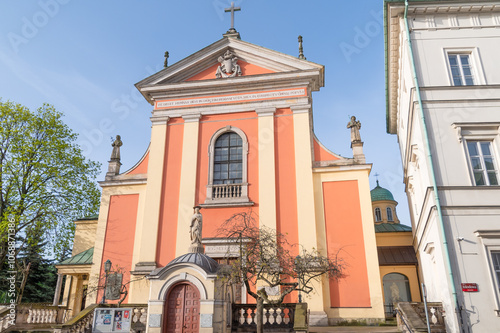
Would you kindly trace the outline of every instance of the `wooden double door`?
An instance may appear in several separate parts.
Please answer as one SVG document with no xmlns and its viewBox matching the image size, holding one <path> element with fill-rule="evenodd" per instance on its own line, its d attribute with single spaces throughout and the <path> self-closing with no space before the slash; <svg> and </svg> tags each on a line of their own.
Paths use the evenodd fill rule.
<svg viewBox="0 0 500 333">
<path fill-rule="evenodd" d="M 163 333 L 199 333 L 200 317 L 200 296 L 198 290 L 193 285 L 186 283 L 182 283 L 173 287 L 168 294 L 165 304 L 164 313 L 165 317 Z"/>
</svg>

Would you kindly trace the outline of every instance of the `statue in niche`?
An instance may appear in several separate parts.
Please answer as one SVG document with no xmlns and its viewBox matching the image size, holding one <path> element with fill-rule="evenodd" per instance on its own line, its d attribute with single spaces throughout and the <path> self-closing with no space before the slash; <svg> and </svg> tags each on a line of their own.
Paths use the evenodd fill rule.
<svg viewBox="0 0 500 333">
<path fill-rule="evenodd" d="M 359 130 L 360 130 L 361 126 L 361 125 L 360 121 L 357 121 L 355 116 L 351 116 L 351 120 L 348 122 L 347 127 L 348 128 L 350 128 L 351 132 L 351 143 L 356 143 L 361 142 L 361 138 Z"/>
<path fill-rule="evenodd" d="M 202 245 L 202 215 L 200 212 L 200 206 L 195 206 L 194 209 L 194 213 L 191 219 L 190 230 L 191 245 L 200 246 Z"/>
<path fill-rule="evenodd" d="M 121 139 L 120 135 L 117 135 L 116 138 L 112 144 L 113 149 L 112 151 L 111 158 L 112 162 L 114 160 L 120 160 L 120 148 L 123 144 L 121 140 Z"/>
<path fill-rule="evenodd" d="M 220 64 L 217 69 L 216 74 L 216 78 L 226 78 L 230 77 L 241 76 L 242 74 L 240 66 L 237 63 L 238 58 L 231 53 L 228 49 L 223 56 L 219 56 L 218 60 Z"/>
</svg>

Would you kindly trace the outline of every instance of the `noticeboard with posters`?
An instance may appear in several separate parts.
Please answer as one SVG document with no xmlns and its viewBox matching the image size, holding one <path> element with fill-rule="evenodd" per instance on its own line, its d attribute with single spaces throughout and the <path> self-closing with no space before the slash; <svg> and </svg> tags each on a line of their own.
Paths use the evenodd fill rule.
<svg viewBox="0 0 500 333">
<path fill-rule="evenodd" d="M 95 308 L 94 313 L 93 332 L 97 333 L 112 332 L 130 332 L 131 324 L 132 308 Z"/>
</svg>

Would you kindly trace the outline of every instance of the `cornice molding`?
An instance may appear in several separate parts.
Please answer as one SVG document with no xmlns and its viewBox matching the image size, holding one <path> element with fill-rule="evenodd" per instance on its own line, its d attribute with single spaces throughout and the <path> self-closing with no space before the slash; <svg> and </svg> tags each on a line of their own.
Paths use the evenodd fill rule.
<svg viewBox="0 0 500 333">
<path fill-rule="evenodd" d="M 185 123 L 194 122 L 199 122 L 200 117 L 201 119 L 201 114 L 199 113 L 195 113 L 191 114 L 186 114 L 181 117 L 183 118 Z"/>
<path fill-rule="evenodd" d="M 303 113 L 307 113 L 311 111 L 312 107 L 312 105 L 308 103 L 309 104 L 302 104 L 294 105 L 290 106 L 291 111 L 292 109 L 293 114 Z"/>
<path fill-rule="evenodd" d="M 139 174 L 137 175 L 122 175 L 114 176 L 113 179 L 109 180 L 102 181 L 98 181 L 98 184 L 102 187 L 124 186 L 137 185 L 145 185 L 147 182 L 147 178 L 146 174 Z M 134 176 L 136 177 L 131 177 Z"/>
<path fill-rule="evenodd" d="M 154 114 L 150 119 L 151 121 L 153 126 L 156 125 L 166 125 L 168 122 L 170 118 L 169 116 L 162 116 L 156 115 Z"/>
<path fill-rule="evenodd" d="M 276 111 L 276 107 L 269 107 L 265 108 L 259 108 L 255 110 L 255 111 L 259 117 L 268 116 L 274 116 L 274 115 Z"/>
</svg>

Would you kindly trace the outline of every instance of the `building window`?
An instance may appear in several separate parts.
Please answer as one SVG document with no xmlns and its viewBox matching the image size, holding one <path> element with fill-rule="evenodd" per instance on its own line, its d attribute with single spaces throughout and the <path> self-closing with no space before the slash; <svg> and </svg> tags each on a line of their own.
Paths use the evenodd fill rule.
<svg viewBox="0 0 500 333">
<path fill-rule="evenodd" d="M 393 218 L 392 209 L 389 207 L 386 208 L 387 216 L 388 221 L 394 221 Z"/>
<path fill-rule="evenodd" d="M 497 171 L 492 150 L 492 146 L 490 141 L 467 141 L 467 147 L 469 156 L 469 160 L 475 185 L 498 185 Z"/>
<path fill-rule="evenodd" d="M 493 271 L 496 278 L 496 286 L 498 291 L 500 292 L 500 251 L 492 251 L 491 254 L 493 267 Z"/>
<path fill-rule="evenodd" d="M 381 212 L 380 208 L 375 208 L 375 221 L 377 222 L 381 222 L 382 220 L 381 216 Z"/>
<path fill-rule="evenodd" d="M 220 205 L 225 206 L 246 205 L 252 205 L 248 197 L 247 166 L 248 142 L 245 134 L 241 129 L 231 126 L 226 126 L 215 132 L 210 141 L 209 148 L 209 167 L 206 199 L 203 205 Z"/>
<path fill-rule="evenodd" d="M 486 260 L 487 268 L 484 270 L 489 272 L 488 276 L 490 292 L 492 295 L 495 302 L 495 308 L 494 310 L 499 317 L 500 315 L 500 230 L 496 229 L 484 229 L 482 230 L 476 230 L 474 233 L 478 238 L 480 242 L 482 250 L 482 254 Z"/>
<path fill-rule="evenodd" d="M 473 73 L 471 65 L 471 59 L 470 54 L 466 53 L 449 53 L 448 56 L 449 63 L 453 84 L 455 86 L 474 85 L 474 80 Z"/>
<path fill-rule="evenodd" d="M 242 184 L 242 140 L 240 136 L 234 132 L 227 132 L 218 137 L 215 144 L 214 155 L 214 163 L 213 184 Z"/>
</svg>

